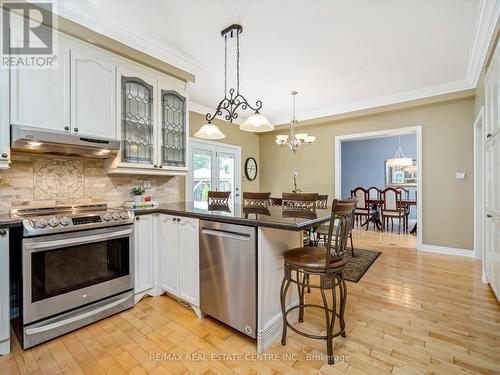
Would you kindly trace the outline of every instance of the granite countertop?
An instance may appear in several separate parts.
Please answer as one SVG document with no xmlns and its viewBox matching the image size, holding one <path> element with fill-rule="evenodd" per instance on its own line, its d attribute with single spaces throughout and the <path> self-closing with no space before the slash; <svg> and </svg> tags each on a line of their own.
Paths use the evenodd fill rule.
<svg viewBox="0 0 500 375">
<path fill-rule="evenodd" d="M 303 230 L 329 221 L 331 213 L 329 209 L 318 209 L 313 212 L 283 210 L 282 207 L 270 206 L 267 208 L 247 208 L 240 205 L 235 205 L 226 210 L 219 208 L 202 208 L 194 207 L 193 202 L 175 202 L 177 203 L 160 204 L 159 206 L 150 208 L 140 208 L 133 210 L 137 215 L 141 215 L 153 213 L 161 213 L 179 216 L 203 219 L 228 223 L 288 230 L 297 231 Z"/>
<path fill-rule="evenodd" d="M 12 227 L 21 226 L 21 221 L 19 218 L 11 216 L 9 213 L 4 213 L 0 214 L 0 228 L 5 228 Z"/>
</svg>

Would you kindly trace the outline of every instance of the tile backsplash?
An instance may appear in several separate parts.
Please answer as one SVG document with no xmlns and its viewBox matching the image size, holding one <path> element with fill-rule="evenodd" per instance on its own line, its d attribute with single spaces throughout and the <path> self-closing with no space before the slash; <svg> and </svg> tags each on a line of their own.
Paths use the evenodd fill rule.
<svg viewBox="0 0 500 375">
<path fill-rule="evenodd" d="M 168 177 L 125 175 L 108 175 L 104 167 L 104 161 L 99 159 L 68 157 L 49 156 L 30 154 L 12 153 L 10 169 L 0 171 L 0 212 L 4 213 L 12 208 L 24 206 L 45 206 L 69 204 L 107 203 L 111 206 L 120 206 L 125 201 L 132 199 L 129 193 L 131 186 L 143 185 L 144 180 L 151 181 L 151 188 L 146 190 L 146 194 L 151 196 L 162 203 L 179 201 L 179 177 Z"/>
</svg>

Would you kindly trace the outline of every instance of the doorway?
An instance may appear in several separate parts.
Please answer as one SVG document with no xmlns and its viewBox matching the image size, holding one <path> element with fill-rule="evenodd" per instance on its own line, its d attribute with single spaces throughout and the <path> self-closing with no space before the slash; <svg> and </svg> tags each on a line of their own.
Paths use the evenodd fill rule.
<svg viewBox="0 0 500 375">
<path fill-rule="evenodd" d="M 239 204 L 241 199 L 240 194 L 241 186 L 241 147 L 214 142 L 190 139 L 190 165 L 186 187 L 186 196 L 188 201 L 193 201 L 195 208 L 206 209 L 208 204 L 208 191 L 230 191 L 230 205 Z"/>
<path fill-rule="evenodd" d="M 335 198 L 340 200 L 343 196 L 342 191 L 342 143 L 355 140 L 365 140 L 406 135 L 413 134 L 416 136 L 416 159 L 415 163 L 416 171 L 416 187 L 415 191 L 417 199 L 416 200 L 416 234 L 417 250 L 423 250 L 422 241 L 423 233 L 422 218 L 422 200 L 423 196 L 422 191 L 422 130 L 421 126 L 409 127 L 362 133 L 344 135 L 335 137 L 334 150 L 334 176 Z M 395 151 L 391 149 L 392 154 Z M 382 164 L 381 168 L 385 168 Z"/>
</svg>

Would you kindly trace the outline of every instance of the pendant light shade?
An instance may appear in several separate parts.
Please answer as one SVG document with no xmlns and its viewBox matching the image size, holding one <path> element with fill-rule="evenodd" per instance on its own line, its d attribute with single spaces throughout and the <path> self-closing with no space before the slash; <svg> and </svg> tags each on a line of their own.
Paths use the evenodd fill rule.
<svg viewBox="0 0 500 375">
<path fill-rule="evenodd" d="M 256 112 L 245 120 L 245 121 L 239 128 L 242 130 L 250 132 L 265 132 L 269 131 L 274 130 L 274 126 L 264 116 L 258 112 Z"/>
<path fill-rule="evenodd" d="M 401 137 L 399 137 L 398 144 L 398 146 L 394 155 L 393 158 L 387 160 L 386 162 L 387 166 L 398 168 L 401 168 L 414 165 L 413 164 L 413 162 L 412 158 L 407 158 L 404 153 L 401 146 Z"/>
<path fill-rule="evenodd" d="M 203 139 L 213 140 L 216 139 L 220 139 L 225 138 L 225 136 L 216 125 L 215 125 L 210 122 L 208 122 L 208 123 L 204 125 L 195 133 L 195 137 Z"/>
</svg>

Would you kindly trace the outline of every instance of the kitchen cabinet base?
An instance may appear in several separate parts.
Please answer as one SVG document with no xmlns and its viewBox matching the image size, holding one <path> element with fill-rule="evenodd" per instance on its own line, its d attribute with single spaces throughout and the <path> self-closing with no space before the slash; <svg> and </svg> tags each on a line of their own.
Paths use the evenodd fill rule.
<svg viewBox="0 0 500 375">
<path fill-rule="evenodd" d="M 4 355 L 9 354 L 10 350 L 10 339 L 6 339 L 6 340 L 0 342 L 0 355 Z"/>
</svg>

